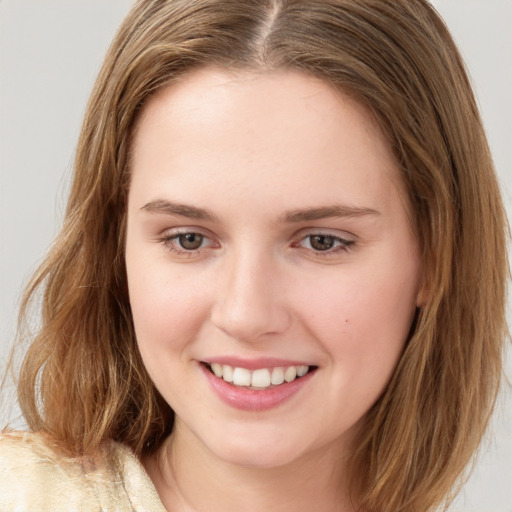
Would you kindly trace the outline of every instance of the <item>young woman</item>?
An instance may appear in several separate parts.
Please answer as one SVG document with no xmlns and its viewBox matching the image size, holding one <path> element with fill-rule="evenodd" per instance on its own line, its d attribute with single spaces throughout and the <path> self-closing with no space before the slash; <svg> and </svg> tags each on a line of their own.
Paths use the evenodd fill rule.
<svg viewBox="0 0 512 512">
<path fill-rule="evenodd" d="M 27 290 L 24 313 L 39 290 L 44 289 L 41 330 L 33 340 L 20 373 L 19 401 L 32 434 L 5 433 L 0 440 L 1 510 L 132 510 L 427 511 L 445 502 L 480 441 L 494 402 L 501 373 L 506 275 L 505 218 L 485 137 L 462 61 L 442 21 L 428 3 L 418 0 L 243 1 L 237 0 L 141 0 L 126 18 L 107 56 L 89 104 L 77 152 L 74 179 L 63 229 L 48 257 Z"/>
</svg>

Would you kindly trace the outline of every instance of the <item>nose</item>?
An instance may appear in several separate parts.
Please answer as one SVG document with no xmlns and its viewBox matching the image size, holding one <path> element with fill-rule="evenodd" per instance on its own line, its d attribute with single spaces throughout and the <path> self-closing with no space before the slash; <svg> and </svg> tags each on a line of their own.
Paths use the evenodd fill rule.
<svg viewBox="0 0 512 512">
<path fill-rule="evenodd" d="M 223 270 L 218 277 L 221 284 L 218 288 L 219 292 L 212 307 L 211 320 L 216 327 L 238 341 L 248 342 L 259 341 L 271 335 L 281 334 L 289 327 L 291 320 L 291 315 L 286 303 L 282 269 L 279 268 L 279 263 L 274 261 L 268 255 L 247 254 L 235 256 L 224 262 Z"/>
</svg>

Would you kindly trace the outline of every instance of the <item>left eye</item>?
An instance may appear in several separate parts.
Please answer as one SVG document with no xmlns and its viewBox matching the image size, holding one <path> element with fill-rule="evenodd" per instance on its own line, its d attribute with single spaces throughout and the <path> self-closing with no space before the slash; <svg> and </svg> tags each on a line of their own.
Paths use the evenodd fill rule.
<svg viewBox="0 0 512 512">
<path fill-rule="evenodd" d="M 347 250 L 353 243 L 353 241 L 343 239 L 334 235 L 322 234 L 313 234 L 307 236 L 301 240 L 300 245 L 317 252 L 326 252 L 334 250 Z"/>
</svg>

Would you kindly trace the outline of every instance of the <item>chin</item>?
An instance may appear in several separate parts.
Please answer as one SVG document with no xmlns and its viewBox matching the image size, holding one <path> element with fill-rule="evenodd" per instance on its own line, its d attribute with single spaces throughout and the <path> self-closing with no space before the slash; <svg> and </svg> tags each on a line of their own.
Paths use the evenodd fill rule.
<svg viewBox="0 0 512 512">
<path fill-rule="evenodd" d="M 253 448 L 245 446 L 243 447 L 235 446 L 223 453 L 217 455 L 227 463 L 237 466 L 252 469 L 263 469 L 267 470 L 287 466 L 296 462 L 301 455 L 295 449 L 293 453 L 280 449 L 267 443 L 257 443 Z"/>
<path fill-rule="evenodd" d="M 223 432 L 215 439 L 202 440 L 206 446 L 215 457 L 222 460 L 226 463 L 241 467 L 256 469 L 269 469 L 286 467 L 305 460 L 320 457 L 325 453 L 325 443 L 317 439 L 315 443 L 311 444 L 311 436 L 293 436 L 285 429 L 276 427 L 275 430 L 264 429 L 257 432 Z M 331 450 L 337 450 L 341 448 L 336 441 Z"/>
</svg>

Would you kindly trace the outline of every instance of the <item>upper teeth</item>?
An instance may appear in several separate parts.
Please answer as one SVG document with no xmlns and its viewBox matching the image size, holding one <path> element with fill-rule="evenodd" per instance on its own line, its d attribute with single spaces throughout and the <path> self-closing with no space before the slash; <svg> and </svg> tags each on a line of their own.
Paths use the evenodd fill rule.
<svg viewBox="0 0 512 512">
<path fill-rule="evenodd" d="M 233 384 L 237 386 L 243 386 L 264 389 L 274 385 L 279 385 L 285 382 L 291 382 L 297 378 L 305 375 L 308 371 L 309 367 L 305 365 L 284 367 L 263 368 L 252 371 L 242 367 L 233 367 L 229 365 L 222 365 L 217 363 L 209 364 L 214 374 L 225 381 Z"/>
</svg>

